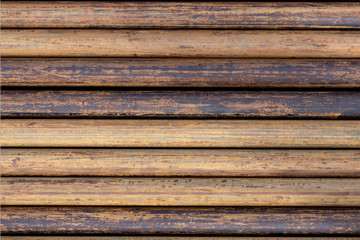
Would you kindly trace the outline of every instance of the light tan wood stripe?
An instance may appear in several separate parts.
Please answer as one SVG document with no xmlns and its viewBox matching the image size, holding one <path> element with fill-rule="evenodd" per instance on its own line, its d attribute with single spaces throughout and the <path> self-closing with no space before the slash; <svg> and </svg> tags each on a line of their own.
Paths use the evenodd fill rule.
<svg viewBox="0 0 360 240">
<path fill-rule="evenodd" d="M 1 139 L 3 147 L 187 147 L 194 148 L 199 147 L 203 148 L 210 147 L 253 148 L 258 148 L 262 147 L 273 148 L 360 148 L 360 121 L 354 120 L 343 120 L 339 121 L 329 120 L 164 120 L 103 120 L 55 119 L 2 119 Z"/>
<path fill-rule="evenodd" d="M 356 31 L 260 31 L 211 30 L 88 30 L 35 29 L 31 30 L 15 29 L 3 29 L 2 34 L 2 57 L 9 57 L 199 57 L 244 58 L 360 58 L 360 33 Z"/>
<path fill-rule="evenodd" d="M 254 150 L 218 149 L 214 150 L 202 149 L 82 149 L 11 149 L 2 148 L 1 176 L 206 176 L 239 177 L 243 176 L 252 177 L 360 177 L 360 150 Z"/>
<path fill-rule="evenodd" d="M 360 121 L 353 120 L 233 120 L 112 120 L 46 119 L 2 119 L 1 140 L 3 147 L 154 147 L 176 147 L 205 148 L 209 147 L 228 148 L 346 148 L 360 148 Z"/>
</svg>

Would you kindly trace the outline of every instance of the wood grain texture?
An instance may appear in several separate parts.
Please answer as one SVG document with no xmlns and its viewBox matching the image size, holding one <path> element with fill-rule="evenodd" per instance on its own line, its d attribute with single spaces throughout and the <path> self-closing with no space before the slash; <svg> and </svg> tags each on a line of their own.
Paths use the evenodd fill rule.
<svg viewBox="0 0 360 240">
<path fill-rule="evenodd" d="M 212 234 L 224 235 L 235 234 L 247 235 L 252 234 L 257 235 L 276 234 L 280 235 L 289 234 L 346 234 L 350 235 L 360 234 L 360 209 L 356 208 L 269 208 L 193 208 L 189 207 L 183 208 L 137 208 L 115 207 L 10 207 L 4 206 L 1 210 L 1 222 L 3 234 L 81 234 Z"/>
<path fill-rule="evenodd" d="M 28 205 L 83 206 L 360 206 L 360 179 L 354 178 L 341 179 L 337 178 L 299 178 L 295 179 L 281 178 L 274 179 L 262 178 L 67 178 L 3 177 L 1 202 L 3 206 L 10 205 L 24 206 Z"/>
<path fill-rule="evenodd" d="M 131 2 L 110 2 L 96 1 L 92 2 L 66 1 L 3 1 L 1 11 L 3 28 L 242 28 L 270 29 L 293 28 L 309 29 L 328 28 L 360 28 L 360 3 L 327 3 L 323 2 L 317 3 L 287 3 L 276 2 L 272 3 L 230 2 Z"/>
<path fill-rule="evenodd" d="M 218 149 L 214 150 L 202 149 L 84 149 L 12 149 L 3 148 L 1 153 L 2 157 L 0 170 L 3 177 L 8 176 L 149 176 L 173 176 L 244 177 L 360 177 L 360 150 L 254 150 Z"/>
<path fill-rule="evenodd" d="M 360 237 L 232 237 L 230 236 L 226 237 L 222 237 L 216 236 L 218 237 L 190 236 L 185 237 L 183 236 L 173 236 L 175 237 L 167 236 L 110 236 L 64 236 L 2 236 L 2 240 L 88 240 L 86 239 L 93 240 L 103 240 L 101 239 L 110 240 L 359 240 Z"/>
<path fill-rule="evenodd" d="M 264 91 L 80 91 L 55 91 L 33 90 L 3 90 L 2 95 L 1 113 L 3 117 L 27 117 L 66 118 L 85 117 L 89 118 L 96 117 L 119 118 L 133 117 L 152 118 L 272 118 L 307 118 L 340 119 L 360 119 L 360 92 L 322 92 Z"/>
<path fill-rule="evenodd" d="M 104 58 L 100 59 L 86 58 L 61 59 L 23 58 L 3 58 L 1 64 L 1 81 L 2 87 L 19 86 L 79 87 L 90 87 L 94 86 L 109 87 L 229 87 L 262 88 L 266 87 L 279 88 L 293 87 L 300 88 L 348 88 L 360 88 L 360 59 L 334 59 L 330 60 L 308 59 L 299 59 L 295 60 L 285 59 L 158 59 L 120 59 Z"/>
<path fill-rule="evenodd" d="M 111 30 L 84 29 L 80 30 L 45 29 L 26 30 L 22 29 L 3 29 L 2 34 L 2 57 L 9 57 L 195 57 L 236 58 L 360 58 L 360 33 L 356 31 L 284 31 L 246 30 L 242 31 L 230 30 Z"/>
<path fill-rule="evenodd" d="M 216 147 L 221 148 L 281 148 L 360 148 L 360 121 L 352 120 L 244 120 L 113 120 L 45 119 L 2 119 L 1 140 L 3 147 L 177 147 L 200 148 Z"/>
</svg>

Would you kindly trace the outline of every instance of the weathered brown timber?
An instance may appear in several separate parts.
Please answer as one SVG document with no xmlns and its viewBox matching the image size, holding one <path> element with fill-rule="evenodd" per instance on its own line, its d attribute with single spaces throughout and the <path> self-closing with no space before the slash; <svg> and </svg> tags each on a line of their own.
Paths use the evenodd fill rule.
<svg viewBox="0 0 360 240">
<path fill-rule="evenodd" d="M 107 235 L 99 236 L 11 236 L 7 235 L 7 236 L 2 235 L 1 239 L 6 240 L 89 240 L 103 240 L 101 239 L 110 240 L 170 240 L 359 240 L 360 237 L 245 237 L 237 236 L 239 237 L 229 236 L 217 236 L 213 237 L 205 236 L 165 236 L 161 235 L 155 236 L 130 236 L 126 235 L 120 236 L 105 236 Z"/>
<path fill-rule="evenodd" d="M 254 150 L 218 149 L 214 150 L 202 149 L 84 149 L 12 149 L 3 148 L 1 153 L 2 157 L 0 170 L 2 176 L 175 176 L 248 177 L 360 177 L 360 150 Z"/>
<path fill-rule="evenodd" d="M 239 87 L 254 88 L 275 87 L 279 88 L 290 87 L 306 88 L 310 87 L 335 88 L 347 88 L 360 87 L 360 59 L 333 59 L 329 60 L 309 59 L 300 59 L 294 60 L 286 59 L 155 59 L 115 59 L 107 58 L 103 59 L 81 58 L 66 59 L 18 58 L 3 58 L 1 64 L 1 83 L 3 87 L 14 86 L 44 86 L 57 87 L 80 86 L 89 87 L 93 86 L 110 87 Z"/>
<path fill-rule="evenodd" d="M 3 29 L 2 34 L 2 57 L 9 57 L 210 57 L 233 58 L 360 58 L 360 33 L 356 31 L 286 31 L 246 30 L 242 31 L 232 30 L 103 30 L 89 29 L 78 30 L 44 29 L 27 30 L 21 29 Z"/>
<path fill-rule="evenodd" d="M 315 148 L 360 148 L 360 121 L 352 120 L 231 120 L 108 120 L 53 119 L 2 119 L 1 124 L 1 141 L 3 147 L 173 147 L 206 148 L 210 147 L 225 148 Z"/>
<path fill-rule="evenodd" d="M 333 119 L 360 118 L 360 92 L 326 92 L 260 91 L 133 91 L 61 91 L 26 90 L 17 91 L 11 90 L 4 90 L 2 94 L 1 112 L 3 117 L 52 117 L 56 118 L 79 117 L 110 117 L 114 118 L 129 117 L 157 117 L 176 118 L 180 117 L 203 118 L 221 118 L 225 117 L 232 118 L 316 118 Z"/>
<path fill-rule="evenodd" d="M 360 206 L 360 179 L 356 178 L 341 179 L 337 178 L 298 178 L 294 179 L 284 178 L 271 179 L 267 178 L 68 178 L 2 177 L 2 194 L 1 201 L 2 205 L 47 205 L 64 206 L 68 205 L 75 206 L 197 206 Z"/>
<path fill-rule="evenodd" d="M 22 2 L 14 1 L 3 1 L 1 11 L 3 28 L 242 28 L 270 29 L 289 28 L 360 28 L 360 4 L 355 2 L 350 3 L 328 3 L 324 2 L 316 3 L 285 3 L 277 2 L 273 3 L 235 2 L 119 2 L 94 1 L 89 2 L 73 1 L 26 1 Z"/>
<path fill-rule="evenodd" d="M 8 207 L 4 206 L 1 210 L 2 234 L 106 234 L 216 234 L 220 235 L 239 234 L 245 235 L 252 234 L 261 235 L 276 234 L 360 234 L 360 208 L 354 208 L 267 208 L 219 208 L 215 207 L 207 208 L 136 208 L 114 207 Z"/>
</svg>

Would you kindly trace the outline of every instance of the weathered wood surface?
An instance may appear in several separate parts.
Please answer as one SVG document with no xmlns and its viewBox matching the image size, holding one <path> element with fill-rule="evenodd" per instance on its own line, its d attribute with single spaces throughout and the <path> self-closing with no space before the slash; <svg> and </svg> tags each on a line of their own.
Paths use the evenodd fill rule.
<svg viewBox="0 0 360 240">
<path fill-rule="evenodd" d="M 347 92 L 305 92 L 283 91 L 83 91 L 79 90 L 67 91 L 21 90 L 4 90 L 1 95 L 2 103 L 0 108 L 3 117 L 35 117 L 58 118 L 95 117 L 124 118 L 128 117 L 177 118 L 181 117 L 190 118 L 309 118 L 336 119 L 360 119 L 360 92 L 351 91 Z"/>
<path fill-rule="evenodd" d="M 293 28 L 307 29 L 330 28 L 360 28 L 360 4 L 355 2 L 343 3 L 328 3 L 324 2 L 314 3 L 286 3 L 276 2 L 272 3 L 236 2 L 112 2 L 96 1 L 92 2 L 68 1 L 25 1 L 21 2 L 15 1 L 3 1 L 1 11 L 3 28 L 242 28 L 270 29 Z"/>
<path fill-rule="evenodd" d="M 2 87 L 15 86 L 39 86 L 62 87 L 76 86 L 127 87 L 230 87 L 262 88 L 267 87 L 279 88 L 290 87 L 313 88 L 317 87 L 328 88 L 347 88 L 360 87 L 360 59 L 333 59 L 329 60 L 309 59 L 299 59 L 295 60 L 285 59 L 157 59 L 117 59 L 105 58 L 101 59 L 83 58 L 70 59 L 14 58 L 3 58 L 1 65 L 1 81 Z"/>
<path fill-rule="evenodd" d="M 3 177 L 8 176 L 171 176 L 248 177 L 360 177 L 360 150 L 257 150 L 215 149 L 211 150 L 205 149 L 87 149 L 21 149 L 3 148 L 1 153 L 2 157 L 0 170 Z"/>
<path fill-rule="evenodd" d="M 1 222 L 3 234 L 90 234 L 216 234 L 220 235 L 239 234 L 246 235 L 253 234 L 257 235 L 276 234 L 280 235 L 289 234 L 360 234 L 360 208 L 273 208 L 218 208 L 214 207 L 210 208 L 137 208 L 115 207 L 8 207 L 4 206 L 1 210 Z"/>
<path fill-rule="evenodd" d="M 352 120 L 244 120 L 123 120 L 103 120 L 55 119 L 2 119 L 1 124 L 1 141 L 3 147 L 155 147 L 173 147 L 206 148 L 210 147 L 225 148 L 360 148 L 360 121 Z"/>
<path fill-rule="evenodd" d="M 21 205 L 90 206 L 224 206 L 360 206 L 360 179 L 356 178 L 341 179 L 337 178 L 299 178 L 295 179 L 283 178 L 270 179 L 266 178 L 70 178 L 2 177 L 1 205 Z"/>
<path fill-rule="evenodd" d="M 246 30 L 242 31 L 232 30 L 101 30 L 93 29 L 73 30 L 51 29 L 3 29 L 2 34 L 2 57 L 9 57 L 210 57 L 233 58 L 360 58 L 360 33 L 356 31 L 286 31 Z"/>
</svg>

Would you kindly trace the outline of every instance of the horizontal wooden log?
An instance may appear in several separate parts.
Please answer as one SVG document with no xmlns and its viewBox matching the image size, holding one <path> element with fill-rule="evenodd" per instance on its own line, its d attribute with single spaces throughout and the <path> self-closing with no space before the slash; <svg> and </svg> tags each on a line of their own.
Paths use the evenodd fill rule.
<svg viewBox="0 0 360 240">
<path fill-rule="evenodd" d="M 360 177 L 360 150 L 254 150 L 218 149 L 214 150 L 202 149 L 86 149 L 21 149 L 3 148 L 1 154 L 2 159 L 0 163 L 1 176 L 133 176 L 171 176 L 248 177 Z"/>
<path fill-rule="evenodd" d="M 360 33 L 356 31 L 283 31 L 247 30 L 243 31 L 231 30 L 102 30 L 91 29 L 87 30 L 39 29 L 34 30 L 14 29 L 3 29 L 2 34 L 2 57 L 210 57 L 233 58 L 360 58 Z"/>
<path fill-rule="evenodd" d="M 360 118 L 360 92 L 324 92 L 260 91 L 54 91 L 32 90 L 2 91 L 2 100 L 1 109 L 2 117 L 44 117 L 48 118 L 101 117 L 124 118 L 128 117 L 177 118 L 181 117 L 202 118 L 306 118 L 340 119 Z"/>
<path fill-rule="evenodd" d="M 56 87 L 79 86 L 89 87 L 93 86 L 112 87 L 244 87 L 248 88 L 257 87 L 296 87 L 351 88 L 360 86 L 360 60 L 355 59 L 347 60 L 334 59 L 330 60 L 300 59 L 296 60 L 272 59 L 163 59 L 114 59 L 108 58 L 104 59 L 80 58 L 75 59 L 3 58 L 1 69 L 2 73 L 1 82 L 3 87 L 14 86 L 45 86 Z"/>
<path fill-rule="evenodd" d="M 68 205 L 75 206 L 177 206 L 360 206 L 360 179 L 354 178 L 341 179 L 337 178 L 298 178 L 294 179 L 282 178 L 271 179 L 267 178 L 49 178 L 34 178 L 15 177 L 8 178 L 2 177 L 2 195 L 1 199 L 2 205 L 47 205 L 64 206 Z"/>
<path fill-rule="evenodd" d="M 27 1 L 23 2 L 13 1 L 3 1 L 1 10 L 2 20 L 2 28 L 242 28 L 270 29 L 293 28 L 309 29 L 328 28 L 360 28 L 360 4 L 355 2 L 350 3 L 328 3 L 324 2 L 314 3 L 288 3 L 220 2 L 110 2 L 96 1 L 92 2 L 66 1 L 49 1 L 45 2 L 39 1 Z"/>
<path fill-rule="evenodd" d="M 302 59 L 293 60 L 289 59 L 158 59 L 115 59 L 107 58 L 97 59 L 87 58 L 67 59 L 17 58 L 3 58 L 1 65 L 1 81 L 2 87 L 21 86 L 75 87 L 79 86 L 88 87 L 96 86 L 105 87 L 229 87 L 262 88 L 266 87 L 281 88 L 287 87 L 316 88 L 360 88 L 360 60 L 356 59 L 347 60 L 337 59 L 328 60 Z"/>
<path fill-rule="evenodd" d="M 360 121 L 352 120 L 225 120 L 113 120 L 45 119 L 2 119 L 1 124 L 1 141 L 3 147 L 173 147 L 206 148 L 210 147 L 225 148 L 360 148 Z"/>
<path fill-rule="evenodd" d="M 359 240 L 359 237 L 232 237 L 230 236 L 224 237 L 194 236 L 186 236 L 188 237 L 180 236 L 173 237 L 169 236 L 109 236 L 50 236 L 2 236 L 2 240 L 88 240 L 86 239 L 93 240 L 103 240 L 101 239 L 110 240 L 152 240 L 156 239 L 163 240 Z"/>
<path fill-rule="evenodd" d="M 1 222 L 3 234 L 109 234 L 212 234 L 223 235 L 236 234 L 247 235 L 254 234 L 259 235 L 276 234 L 280 235 L 289 234 L 349 234 L 360 234 L 360 208 L 354 208 L 254 208 L 220 208 L 216 207 L 208 208 L 137 208 L 115 207 L 8 207 L 4 206 L 1 210 Z"/>
</svg>

